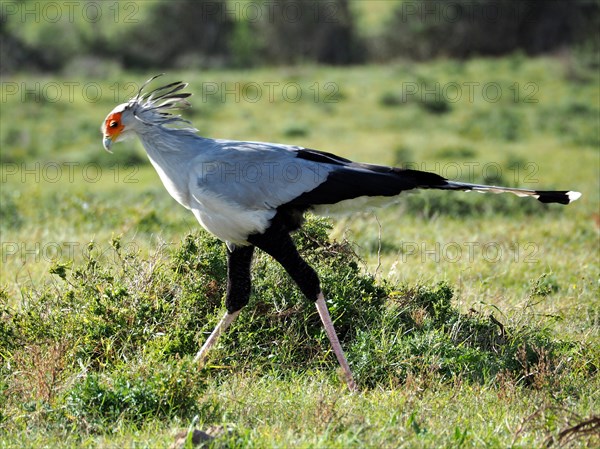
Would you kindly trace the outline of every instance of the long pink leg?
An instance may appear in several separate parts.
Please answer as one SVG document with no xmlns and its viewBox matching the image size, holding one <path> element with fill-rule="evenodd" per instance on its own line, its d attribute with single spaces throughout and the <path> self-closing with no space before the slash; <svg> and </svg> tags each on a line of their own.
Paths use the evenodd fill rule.
<svg viewBox="0 0 600 449">
<path fill-rule="evenodd" d="M 358 389 L 347 361 L 334 328 L 323 294 L 320 292 L 316 304 L 317 310 L 321 319 L 334 352 L 342 369 L 349 389 L 354 392 L 358 391 Z"/>
<path fill-rule="evenodd" d="M 196 355 L 193 362 L 203 362 L 203 361 L 211 347 L 215 344 L 219 336 L 226 330 L 239 314 L 240 310 L 233 313 L 226 313 L 219 323 L 217 325 L 207 340 Z"/>
</svg>

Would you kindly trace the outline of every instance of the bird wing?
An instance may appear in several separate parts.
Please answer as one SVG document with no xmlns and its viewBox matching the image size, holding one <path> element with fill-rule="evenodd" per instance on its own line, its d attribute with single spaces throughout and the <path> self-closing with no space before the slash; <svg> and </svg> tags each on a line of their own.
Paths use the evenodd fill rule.
<svg viewBox="0 0 600 449">
<path fill-rule="evenodd" d="M 205 150 L 194 159 L 193 175 L 190 188 L 194 197 L 201 202 L 203 198 L 217 198 L 234 206 L 249 210 L 275 210 L 280 206 L 291 202 L 305 193 L 313 190 L 325 182 L 330 174 L 335 168 L 335 158 L 327 163 L 300 156 L 307 150 L 300 147 L 258 142 L 246 142 L 215 140 L 211 147 Z"/>
<path fill-rule="evenodd" d="M 304 210 L 321 205 L 330 205 L 360 197 L 388 197 L 397 195 L 402 191 L 445 184 L 446 180 L 437 174 L 370 164 L 357 163 L 333 154 L 301 147 L 270 143 L 215 140 L 212 146 L 195 159 L 192 194 L 198 199 L 205 197 L 217 198 L 247 210 L 273 210 L 285 205 Z"/>
</svg>

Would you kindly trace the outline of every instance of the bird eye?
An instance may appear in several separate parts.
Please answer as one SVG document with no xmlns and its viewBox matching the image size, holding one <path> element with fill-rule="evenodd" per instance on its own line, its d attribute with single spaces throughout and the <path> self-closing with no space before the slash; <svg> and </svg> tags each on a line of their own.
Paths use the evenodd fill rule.
<svg viewBox="0 0 600 449">
<path fill-rule="evenodd" d="M 109 127 L 112 128 L 114 128 L 118 126 L 118 122 L 116 121 L 112 121 L 109 123 Z"/>
</svg>

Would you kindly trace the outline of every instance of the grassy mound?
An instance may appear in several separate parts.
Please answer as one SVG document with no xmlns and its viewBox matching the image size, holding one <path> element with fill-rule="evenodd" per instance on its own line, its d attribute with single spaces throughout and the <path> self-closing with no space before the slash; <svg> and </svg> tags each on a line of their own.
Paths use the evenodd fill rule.
<svg viewBox="0 0 600 449">
<path fill-rule="evenodd" d="M 121 248 L 119 239 L 112 240 L 112 253 L 99 253 L 91 243 L 85 262 L 76 266 L 66 260 L 52 266 L 53 281 L 42 287 L 25 291 L 19 309 L 4 308 L 0 321 L 0 353 L 5 361 L 0 368 L 2 419 L 25 425 L 34 416 L 48 423 L 94 430 L 118 419 L 139 425 L 147 418 L 165 419 L 215 413 L 214 407 L 201 400 L 207 381 L 227 382 L 231 375 L 273 376 L 287 380 L 298 373 L 329 372 L 335 377 L 337 365 L 313 305 L 306 301 L 280 266 L 264 254 L 257 254 L 254 266 L 254 291 L 249 305 L 209 357 L 209 364 L 201 370 L 190 361 L 223 312 L 222 301 L 226 279 L 225 245 L 204 233 L 187 235 L 178 247 L 160 249 L 147 259 Z M 560 382 L 560 372 L 578 370 L 589 374 L 594 366 L 577 367 L 577 344 L 552 338 L 546 330 L 525 320 L 502 324 L 494 316 L 472 311 L 462 314 L 454 304 L 452 288 L 447 284 L 395 287 L 362 272 L 361 262 L 348 242 L 331 242 L 327 236 L 331 226 L 324 220 L 310 219 L 305 229 L 294 236 L 301 252 L 319 272 L 336 326 L 360 385 L 364 388 L 400 387 L 410 379 L 419 378 L 455 382 L 501 384 L 507 377 L 529 388 Z"/>
</svg>

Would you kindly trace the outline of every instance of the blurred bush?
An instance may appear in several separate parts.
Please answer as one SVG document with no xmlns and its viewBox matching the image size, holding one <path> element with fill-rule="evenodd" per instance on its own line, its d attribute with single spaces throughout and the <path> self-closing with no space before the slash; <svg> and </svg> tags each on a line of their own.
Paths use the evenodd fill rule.
<svg viewBox="0 0 600 449">
<path fill-rule="evenodd" d="M 164 2 L 153 2 L 146 19 L 127 33 L 124 40 L 128 44 L 119 48 L 119 53 L 124 55 L 125 66 L 146 67 L 168 67 L 185 65 L 194 60 L 193 56 L 201 58 L 198 62 L 204 65 L 216 66 L 224 64 L 224 60 L 229 57 L 229 40 L 234 26 L 233 17 L 228 11 L 225 0 L 179 0 Z"/>
<path fill-rule="evenodd" d="M 298 63 L 307 61 L 330 64 L 346 64 L 360 62 L 363 58 L 360 42 L 357 35 L 353 16 L 350 10 L 348 0 L 337 0 L 325 2 L 320 2 L 316 0 L 283 0 L 274 3 L 271 13 L 263 15 L 263 20 L 256 22 L 254 28 L 262 37 L 265 44 L 263 51 L 263 58 L 270 63 Z"/>
<path fill-rule="evenodd" d="M 107 62 L 129 68 L 167 68 L 246 67 L 270 64 L 295 64 L 307 62 L 340 65 L 376 60 L 385 61 L 399 57 L 425 59 L 441 56 L 464 58 L 477 55 L 498 55 L 521 50 L 529 54 L 537 54 L 568 46 L 578 46 L 588 56 L 598 50 L 596 31 L 600 25 L 600 4 L 584 0 L 547 2 L 500 0 L 460 0 L 452 2 L 420 0 L 398 2 L 394 14 L 376 26 L 360 27 L 365 21 L 365 10 L 357 7 L 358 0 L 280 0 L 276 2 L 234 2 L 230 0 L 190 0 L 113 3 L 77 2 L 75 14 L 69 13 L 67 3 L 51 2 L 61 14 L 56 18 L 47 16 L 46 5 L 41 2 L 26 0 L 14 2 L 0 12 L 2 73 L 26 70 L 58 71 L 80 66 L 77 60 Z M 92 4 L 101 14 L 97 17 L 87 17 L 80 12 Z"/>
<path fill-rule="evenodd" d="M 597 30 L 600 25 L 600 4 L 586 0 L 539 2 L 531 0 L 518 1 L 510 0 L 461 0 L 450 2 L 439 0 L 414 0 L 400 3 L 381 37 L 382 57 L 387 59 L 391 57 L 406 57 L 423 60 L 439 56 L 464 58 L 481 55 L 500 55 L 520 50 L 530 54 L 538 54 L 581 42 L 596 40 Z"/>
</svg>

